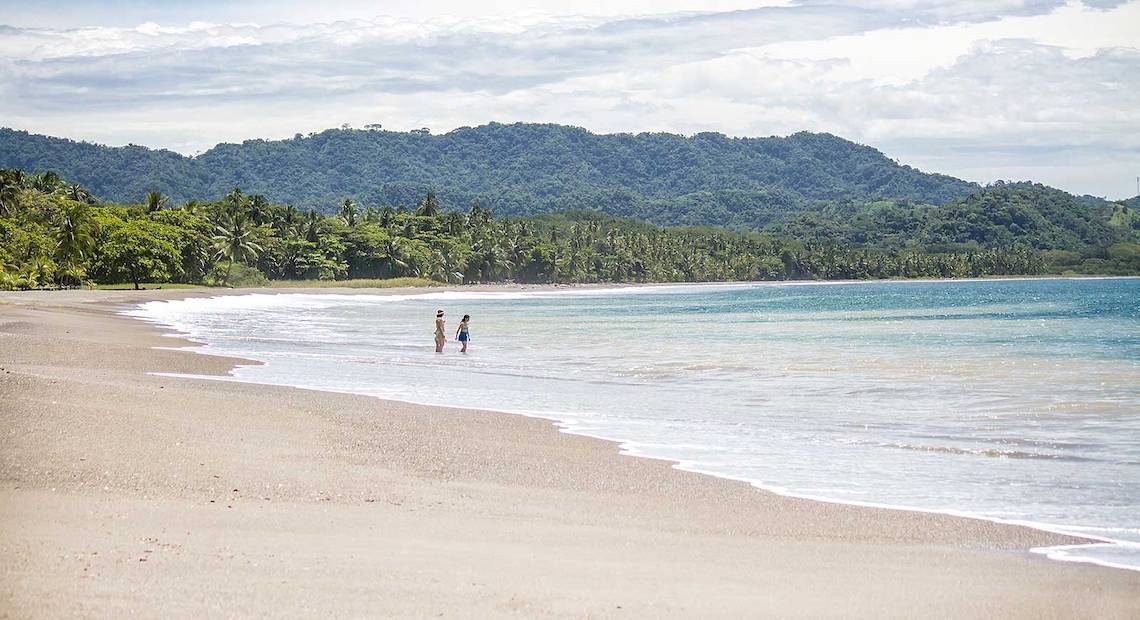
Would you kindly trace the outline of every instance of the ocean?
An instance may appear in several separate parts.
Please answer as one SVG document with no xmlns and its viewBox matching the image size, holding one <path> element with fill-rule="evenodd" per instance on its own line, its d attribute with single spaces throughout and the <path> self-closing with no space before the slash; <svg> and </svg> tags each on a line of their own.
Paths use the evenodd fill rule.
<svg viewBox="0 0 1140 620">
<path fill-rule="evenodd" d="M 550 418 L 566 431 L 620 441 L 626 454 L 675 460 L 680 468 L 741 480 L 778 493 L 838 502 L 943 512 L 1022 524 L 1104 540 L 1098 544 L 1036 550 L 1058 560 L 1084 561 L 1140 570 L 1140 278 L 828 283 L 762 283 L 380 294 L 256 294 L 145 303 L 127 313 L 172 328 L 203 344 L 195 350 L 266 362 L 235 369 L 233 380 L 365 394 L 418 403 L 504 411 Z M 432 337 L 435 309 L 445 309 L 450 340 L 444 354 L 435 354 Z M 472 314 L 470 352 L 460 355 L 453 331 L 464 313 Z"/>
</svg>

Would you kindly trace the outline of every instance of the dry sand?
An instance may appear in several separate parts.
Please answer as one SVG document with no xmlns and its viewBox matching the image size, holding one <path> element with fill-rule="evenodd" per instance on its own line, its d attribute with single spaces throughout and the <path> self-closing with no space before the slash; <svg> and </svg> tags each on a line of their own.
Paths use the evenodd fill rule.
<svg viewBox="0 0 1140 620">
<path fill-rule="evenodd" d="M 505 414 L 415 406 L 362 397 L 256 385 L 153 376 L 151 371 L 225 375 L 235 360 L 156 348 L 180 345 L 146 324 L 114 315 L 129 300 L 212 294 L 218 291 L 84 292 L 0 294 L 0 616 L 170 617 L 459 616 L 463 617 L 872 616 L 1140 617 L 1140 573 L 1049 561 L 1027 549 L 1074 540 L 1025 528 L 947 516 L 836 505 L 776 496 L 739 483 L 678 471 L 665 462 L 621 456 L 613 443 L 559 433 L 550 422 Z"/>
</svg>

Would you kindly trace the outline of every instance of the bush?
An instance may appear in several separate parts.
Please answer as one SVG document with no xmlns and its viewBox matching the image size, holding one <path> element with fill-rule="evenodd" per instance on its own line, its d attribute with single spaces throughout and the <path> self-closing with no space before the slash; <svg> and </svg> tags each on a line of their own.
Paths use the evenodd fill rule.
<svg viewBox="0 0 1140 620">
<path fill-rule="evenodd" d="M 1134 262 L 1140 260 L 1140 243 L 1121 242 L 1108 246 L 1107 253 L 1111 260 L 1123 262 Z"/>
<path fill-rule="evenodd" d="M 1107 275 L 1113 273 L 1112 265 L 1109 261 L 1098 258 L 1090 258 L 1083 261 L 1076 269 L 1076 273 L 1087 274 Z"/>
<path fill-rule="evenodd" d="M 0 266 L 0 290 L 16 290 L 21 288 L 21 282 L 17 275 Z"/>
<path fill-rule="evenodd" d="M 261 271 L 253 267 L 236 262 L 230 269 L 228 279 L 226 277 L 226 265 L 218 265 L 207 280 L 210 285 L 221 286 L 226 286 L 238 288 L 264 287 L 269 285 L 269 280 Z"/>
</svg>

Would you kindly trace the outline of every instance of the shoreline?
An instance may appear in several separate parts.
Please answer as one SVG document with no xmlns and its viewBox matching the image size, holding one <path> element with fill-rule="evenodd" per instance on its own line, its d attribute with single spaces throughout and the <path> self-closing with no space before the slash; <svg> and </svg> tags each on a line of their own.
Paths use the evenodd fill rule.
<svg viewBox="0 0 1140 620">
<path fill-rule="evenodd" d="M 531 413 L 507 409 L 457 407 L 435 403 L 397 398 L 384 398 L 365 393 L 333 390 L 302 385 L 246 381 L 232 375 L 195 375 L 157 372 L 148 374 L 161 377 L 206 381 L 219 381 L 252 385 L 267 385 L 273 388 L 351 395 L 418 407 L 461 410 L 474 413 L 523 417 L 547 422 L 559 432 L 606 443 L 621 456 L 646 459 L 668 464 L 674 470 L 706 476 L 716 479 L 746 484 L 757 491 L 781 497 L 814 501 L 818 503 L 910 513 L 932 514 L 984 522 L 1016 528 L 1026 528 L 1066 538 L 1070 543 L 1027 548 L 1026 552 L 1046 556 L 1049 561 L 1091 565 L 1117 570 L 1140 572 L 1140 566 L 1119 564 L 1081 557 L 1055 557 L 1052 552 L 1099 544 L 1120 544 L 1121 540 L 1065 531 L 1062 525 L 1032 521 L 999 518 L 951 508 L 942 509 L 881 503 L 873 501 L 844 500 L 787 490 L 745 478 L 704 470 L 683 460 L 637 453 L 634 442 L 591 433 L 572 430 L 558 414 Z M 169 349 L 238 361 L 233 370 L 245 366 L 258 366 L 267 362 L 255 359 L 230 357 L 208 352 L 195 350 L 207 344 L 192 340 L 176 333 L 169 335 L 195 344 L 184 348 Z"/>
<path fill-rule="evenodd" d="M 8 385 L 0 395 L 20 402 L 32 392 L 36 403 L 47 398 L 35 390 L 11 389 L 17 384 L 49 382 L 36 389 L 77 381 L 94 392 L 111 387 L 124 394 L 174 392 L 208 419 L 212 410 L 194 402 L 218 391 L 226 396 L 214 404 L 238 402 L 248 408 L 263 407 L 265 399 L 300 403 L 300 409 L 286 416 L 287 426 L 308 427 L 315 424 L 351 444 L 358 441 L 409 442 L 407 433 L 376 437 L 372 425 L 380 421 L 367 411 L 388 411 L 383 421 L 433 438 L 426 445 L 450 445 L 460 456 L 439 459 L 446 450 L 404 456 L 413 466 L 398 459 L 380 469 L 349 466 L 376 458 L 371 452 L 358 453 L 348 448 L 348 466 L 335 459 L 313 457 L 312 468 L 341 472 L 330 478 L 353 481 L 345 486 L 362 485 L 379 470 L 396 485 L 429 494 L 451 484 L 510 497 L 515 503 L 492 502 L 491 507 L 477 503 L 440 518 L 452 526 L 491 511 L 515 526 L 535 526 L 537 536 L 557 546 L 562 538 L 549 535 L 565 525 L 558 516 L 549 514 L 550 504 L 533 498 L 531 494 L 555 493 L 585 525 L 591 534 L 628 544 L 647 535 L 668 534 L 666 548 L 681 547 L 689 550 L 687 559 L 700 565 L 725 568 L 692 541 L 713 535 L 733 561 L 726 564 L 730 571 L 739 563 L 755 562 L 754 555 L 735 555 L 734 547 L 745 546 L 756 552 L 775 549 L 809 567 L 797 582 L 806 596 L 841 574 L 875 591 L 888 575 L 902 579 L 902 573 L 887 571 L 877 561 L 861 560 L 872 566 L 850 573 L 840 560 L 819 558 L 831 554 L 849 554 L 851 560 L 871 554 L 892 556 L 896 560 L 912 559 L 903 572 L 919 577 L 915 593 L 879 594 L 883 607 L 853 607 L 854 615 L 868 615 L 892 608 L 896 613 L 935 609 L 936 600 L 969 614 L 984 610 L 1028 616 L 1047 607 L 1055 615 L 1077 615 L 1093 608 L 1104 615 L 1124 617 L 1140 610 L 1140 581 L 1134 572 L 1049 560 L 1030 551 L 1036 547 L 1091 542 L 1095 539 L 1049 533 L 1029 526 L 999 523 L 981 518 L 917 512 L 910 509 L 867 507 L 786 496 L 751 484 L 684 469 L 682 464 L 629 453 L 619 442 L 564 431 L 547 417 L 413 405 L 366 396 L 267 385 L 223 378 L 241 361 L 182 348 L 165 350 L 151 348 L 169 342 L 174 330 L 115 314 L 125 304 L 159 299 L 216 296 L 217 290 L 171 289 L 160 291 L 76 291 L 48 299 L 40 292 L 0 295 L 0 318 L 6 343 L 16 343 L 2 361 L 5 373 L 17 372 L 17 382 L 0 373 Z M 3 482 L 5 535 L 0 538 L 6 568 L 10 566 L 12 549 L 23 547 L 11 532 L 31 515 L 13 519 L 12 508 L 40 498 L 41 483 L 20 471 L 50 469 L 53 461 L 28 450 L 15 435 L 29 409 L 18 404 L 3 409 L 3 418 L 13 430 L 3 441 Z M 98 341 L 90 349 L 102 366 L 107 358 L 120 362 L 100 371 L 80 364 L 81 371 L 71 372 L 61 362 L 19 344 L 67 337 L 47 327 L 57 324 L 66 327 L 76 321 L 119 333 L 108 342 Z M 574 585 L 588 577 L 566 570 L 544 573 L 550 587 L 534 595 L 549 604 L 538 608 L 554 615 L 583 615 L 590 605 L 558 606 L 551 591 L 570 591 L 593 601 Z M 921 586 L 946 580 L 938 562 L 950 562 L 956 580 L 970 582 L 978 600 L 969 601 Z M 625 607 L 667 615 L 691 615 L 702 606 L 653 606 L 654 597 L 664 596 L 656 585 L 630 597 L 642 603 Z M 0 593 L 0 609 L 35 610 L 21 605 L 23 589 L 11 585 L 11 570 L 6 570 Z M 1006 595 L 989 591 L 975 578 L 979 573 L 995 579 L 1002 583 L 1002 574 L 1021 575 Z M 423 483 L 422 461 L 443 462 L 460 473 Z M 338 289 L 335 294 L 419 294 L 449 289 Z M 250 442 L 279 431 L 281 420 L 257 418 L 249 423 L 262 432 L 250 435 Z M 150 494 L 184 502 L 190 495 L 173 485 L 154 484 Z M 170 375 L 154 375 L 174 369 L 211 371 L 215 378 L 170 380 Z M 514 471 L 531 457 L 535 468 L 552 468 L 536 488 L 527 472 Z M 481 440 L 493 449 L 481 451 L 463 446 L 473 429 L 493 430 Z M 232 290 L 227 294 L 329 292 L 325 289 Z M 313 454 L 314 444 L 297 436 L 284 444 L 299 454 Z M 766 600 L 757 589 L 740 586 L 735 602 Z M 295 499 L 285 504 L 281 518 L 303 513 L 308 502 Z M 571 557 L 606 555 L 594 544 L 567 550 Z M 175 575 L 217 587 L 206 574 L 193 570 Z M 271 449 L 263 446 L 241 463 L 255 468 Z M 335 502 L 327 507 L 348 516 L 358 508 L 354 502 Z M 1055 600 L 1063 592 L 1086 593 L 1080 604 Z M 187 593 L 180 599 L 195 611 L 210 608 Z M 574 459 L 552 458 L 530 444 L 539 444 L 560 458 L 565 450 L 578 455 Z M 785 613 L 803 612 L 810 603 L 795 597 L 795 606 L 783 608 Z M 484 550 L 493 558 L 510 545 L 501 541 Z M 77 491 L 79 505 L 92 509 L 100 504 Z M 403 614 L 425 612 L 422 602 L 395 611 Z M 475 599 L 460 596 L 449 609 L 463 609 Z M 669 562 L 638 564 L 639 570 L 651 572 Z M 329 475 L 306 480 L 313 488 L 326 485 Z M 496 531 L 499 519 L 484 523 L 481 532 Z M 146 421 L 148 412 L 133 410 L 131 420 Z M 605 577 L 621 581 L 624 572 L 603 571 Z M 615 615 L 615 608 L 596 608 L 596 615 Z M 145 597 L 126 609 L 148 609 Z M 265 475 L 282 476 L 279 467 L 266 467 Z M 494 605 L 484 610 L 499 616 L 507 611 Z M 38 325 L 28 319 L 38 315 L 52 325 Z M 814 607 L 815 612 L 840 610 L 840 606 Z M 529 552 L 541 553 L 545 546 L 537 541 Z M 722 612 L 743 611 L 749 607 L 722 607 Z M 437 562 L 424 565 L 425 572 L 439 569 Z M 636 559 L 611 558 L 607 561 L 636 563 Z M 1025 584 L 1030 572 L 1042 581 Z M 103 443 L 111 451 L 122 449 L 123 445 Z M 106 355 L 111 347 L 130 352 Z M 716 496 L 717 503 L 693 501 Z M 731 580 L 731 575 L 713 570 L 713 574 Z M 206 444 L 201 453 L 217 456 Z M 59 420 L 65 429 L 70 421 L 66 415 Z M 823 599 L 822 603 L 840 604 L 838 599 Z M 565 481 L 565 472 L 581 473 Z M 1045 597 L 1035 604 L 1028 601 L 1034 596 Z M 22 559 L 35 563 L 37 553 Z M 193 420 L 178 420 L 190 428 Z M 116 497 L 120 503 L 136 498 Z M 257 540 L 243 544 L 258 548 Z M 334 454 L 343 447 L 333 442 Z M 764 573 L 775 579 L 781 572 Z M 678 512 L 693 519 L 677 519 Z M 631 500 L 638 510 L 627 509 Z M 666 583 L 677 583 L 675 574 Z M 185 464 L 171 464 L 176 471 Z M 625 490 L 614 496 L 613 488 Z M 55 353 L 69 350 L 63 345 Z"/>
<path fill-rule="evenodd" d="M 253 366 L 269 363 L 264 360 L 241 358 L 230 358 L 239 360 L 226 375 L 185 375 L 157 372 L 151 374 L 165 377 L 225 381 L 368 397 L 420 407 L 438 407 L 525 417 L 547 421 L 560 432 L 605 442 L 621 455 L 664 462 L 677 470 L 750 485 L 759 492 L 785 497 L 844 506 L 941 515 L 981 521 L 1005 526 L 1024 527 L 1084 542 L 1036 547 L 1025 550 L 1045 557 L 1052 561 L 1092 565 L 1119 570 L 1140 572 L 1140 566 L 1123 564 L 1086 557 L 1065 557 L 1057 553 L 1100 543 L 1124 544 L 1128 542 L 1105 537 L 1068 531 L 1062 525 L 1021 519 L 1004 519 L 957 509 L 934 509 L 872 501 L 845 500 L 799 492 L 747 478 L 728 475 L 704 469 L 695 463 L 639 452 L 634 441 L 574 430 L 560 413 L 537 412 L 492 408 L 470 408 L 399 398 L 384 397 L 297 384 L 271 383 L 247 380 L 237 376 L 235 371 L 244 366 Z M 504 292 L 520 290 L 535 291 L 564 291 L 568 289 L 589 290 L 608 290 L 624 288 L 687 286 L 739 286 L 781 284 L 846 284 L 892 282 L 975 282 L 991 280 L 1088 279 L 1081 277 L 1030 277 L 1004 276 L 991 278 L 952 279 L 857 280 L 772 282 L 647 283 L 624 286 L 620 284 L 551 286 L 543 285 L 476 285 L 489 288 L 479 291 L 453 287 L 434 289 L 409 288 L 373 289 L 377 292 L 391 290 L 393 295 L 413 295 L 437 292 Z M 170 332 L 169 336 L 191 342 L 193 346 L 174 349 L 210 356 L 217 356 L 201 349 L 210 343 L 197 340 L 158 320 L 134 315 L 124 307 L 118 314 Z M 1095 279 L 1135 278 L 1136 276 L 1094 276 Z M 367 295 L 370 289 L 359 289 Z M 261 289 L 244 289 L 251 292 Z"/>
<path fill-rule="evenodd" d="M 524 283 L 510 281 L 462 284 L 439 283 L 427 286 L 359 287 L 340 284 L 353 282 L 353 280 L 328 281 L 335 283 L 327 286 L 284 286 L 236 287 L 177 284 L 170 288 L 163 288 L 163 284 L 142 283 L 143 288 L 137 291 L 131 288 L 83 288 L 37 289 L 0 291 L 8 295 L 98 292 L 109 294 L 151 293 L 160 291 L 186 294 L 197 298 L 197 293 L 216 292 L 222 295 L 241 294 L 322 294 L 330 291 L 334 294 L 407 294 L 418 291 L 428 292 L 467 291 L 600 289 L 676 286 L 822 285 L 841 284 L 904 283 L 910 282 L 923 283 L 985 282 L 996 281 L 1137 279 L 1139 275 L 1073 274 L 1000 275 L 954 278 L 917 277 L 911 278 L 849 279 L 826 280 L 820 279 L 634 282 Z"/>
</svg>

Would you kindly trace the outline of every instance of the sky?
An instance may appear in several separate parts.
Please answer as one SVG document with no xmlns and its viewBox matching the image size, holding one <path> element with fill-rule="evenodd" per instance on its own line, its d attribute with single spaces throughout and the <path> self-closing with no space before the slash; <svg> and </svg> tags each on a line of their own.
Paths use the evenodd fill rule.
<svg viewBox="0 0 1140 620">
<path fill-rule="evenodd" d="M 1140 159 L 1140 0 L 864 0 L 592 0 L 552 3 L 515 0 L 317 1 L 156 1 L 0 0 L 0 126 L 111 145 L 137 144 L 195 155 L 219 142 L 285 138 L 331 127 L 377 123 L 395 131 L 426 127 L 437 133 L 498 120 L 573 124 L 600 133 L 658 131 L 687 134 L 714 130 L 733 136 L 785 135 L 802 130 L 828 132 L 875 147 L 902 163 L 975 181 L 1034 180 L 1080 194 L 1119 198 L 1135 195 Z"/>
</svg>

